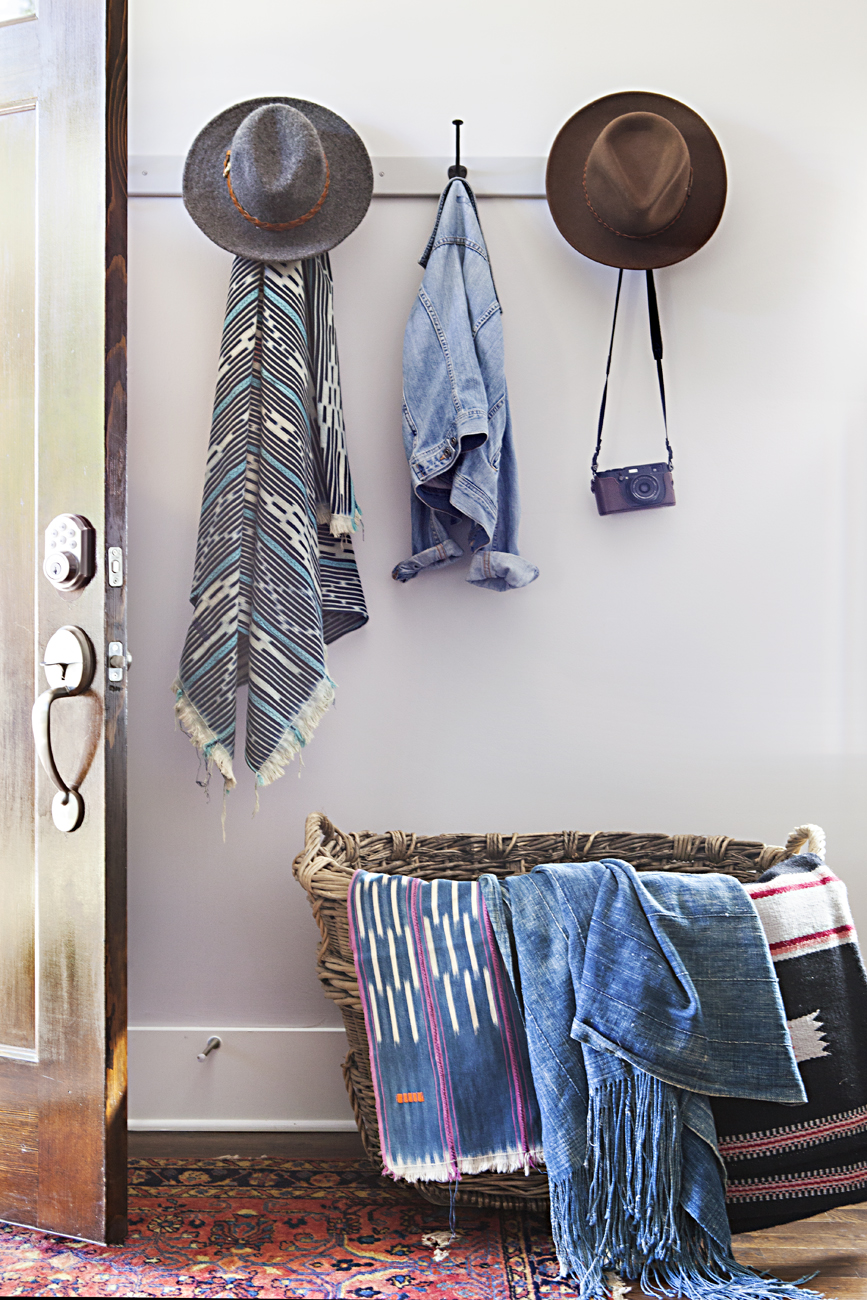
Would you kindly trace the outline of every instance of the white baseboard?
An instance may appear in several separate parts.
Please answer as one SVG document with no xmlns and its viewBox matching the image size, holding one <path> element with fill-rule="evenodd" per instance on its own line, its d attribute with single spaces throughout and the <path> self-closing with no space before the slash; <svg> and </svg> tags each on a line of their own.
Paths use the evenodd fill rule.
<svg viewBox="0 0 867 1300">
<path fill-rule="evenodd" d="M 357 1128 L 354 1119 L 320 1119 L 296 1120 L 233 1118 L 229 1119 L 197 1118 L 161 1118 L 146 1120 L 129 1119 L 128 1126 L 129 1131 L 145 1131 L 184 1132 L 191 1131 L 237 1132 L 355 1132 Z"/>
<path fill-rule="evenodd" d="M 341 1027 L 277 1028 L 222 1027 L 216 1024 L 200 1027 L 133 1026 L 129 1030 L 129 1129 L 141 1131 L 354 1131 L 355 1123 L 343 1083 L 341 1064 L 347 1049 L 345 1034 Z M 213 1034 L 221 1038 L 221 1046 L 200 1062 L 197 1057 Z"/>
</svg>

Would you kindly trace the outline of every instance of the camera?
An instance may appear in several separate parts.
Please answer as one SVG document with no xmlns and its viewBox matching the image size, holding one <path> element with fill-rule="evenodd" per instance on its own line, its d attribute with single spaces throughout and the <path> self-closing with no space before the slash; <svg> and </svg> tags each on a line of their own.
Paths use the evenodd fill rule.
<svg viewBox="0 0 867 1300">
<path fill-rule="evenodd" d="M 597 471 L 591 484 L 591 489 L 595 495 L 599 515 L 619 512 L 675 505 L 675 497 L 672 474 L 666 462 Z"/>
</svg>

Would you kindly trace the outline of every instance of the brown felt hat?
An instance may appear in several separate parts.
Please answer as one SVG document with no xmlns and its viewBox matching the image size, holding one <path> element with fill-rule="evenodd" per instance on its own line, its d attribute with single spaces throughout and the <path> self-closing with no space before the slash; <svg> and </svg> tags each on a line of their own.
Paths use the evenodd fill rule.
<svg viewBox="0 0 867 1300">
<path fill-rule="evenodd" d="M 598 99 L 577 112 L 560 130 L 549 154 L 546 183 L 548 204 L 561 235 L 578 251 L 602 264 L 633 269 L 658 268 L 682 261 L 706 243 L 718 225 L 725 203 L 727 184 L 725 162 L 717 139 L 702 118 L 683 103 L 662 95 L 645 92 L 621 92 Z"/>
</svg>

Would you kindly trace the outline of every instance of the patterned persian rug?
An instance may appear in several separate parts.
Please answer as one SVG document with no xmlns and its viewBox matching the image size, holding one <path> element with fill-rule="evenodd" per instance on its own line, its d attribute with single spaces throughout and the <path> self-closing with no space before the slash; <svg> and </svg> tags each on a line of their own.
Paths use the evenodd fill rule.
<svg viewBox="0 0 867 1300">
<path fill-rule="evenodd" d="M 426 1203 L 413 1189 L 379 1177 L 364 1161 L 255 1159 L 171 1160 L 162 1158 L 130 1161 L 130 1233 L 123 1247 L 102 1247 L 0 1225 L 0 1296 L 100 1296 L 303 1297 L 307 1300 L 387 1300 L 555 1300 L 576 1295 L 572 1287 L 557 1282 L 557 1266 L 546 1217 L 458 1208 L 458 1236 L 445 1251 L 440 1248 L 448 1239 L 448 1210 Z"/>
</svg>

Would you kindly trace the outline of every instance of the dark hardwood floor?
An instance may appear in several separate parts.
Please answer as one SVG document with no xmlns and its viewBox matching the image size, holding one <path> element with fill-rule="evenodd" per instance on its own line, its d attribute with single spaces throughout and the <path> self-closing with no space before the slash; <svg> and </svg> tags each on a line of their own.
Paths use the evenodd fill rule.
<svg viewBox="0 0 867 1300">
<path fill-rule="evenodd" d="M 739 1236 L 734 1239 L 735 1256 L 744 1263 L 790 1281 L 816 1271 L 819 1275 L 808 1285 L 830 1300 L 867 1300 L 867 1201 L 792 1224 Z M 226 1156 L 249 1158 L 264 1157 L 337 1160 L 362 1158 L 364 1154 L 360 1139 L 356 1133 L 133 1132 L 129 1134 L 129 1157 L 210 1159 Z M 634 1283 L 626 1300 L 642 1300 L 642 1294 Z"/>
<path fill-rule="evenodd" d="M 227 1156 L 247 1158 L 270 1157 L 289 1159 L 361 1159 L 365 1154 L 357 1132 L 323 1133 L 319 1132 L 138 1132 L 129 1132 L 129 1158 L 174 1158 L 211 1159 Z"/>
</svg>

